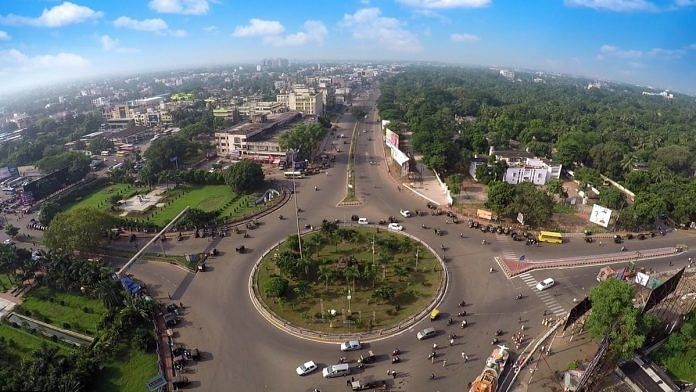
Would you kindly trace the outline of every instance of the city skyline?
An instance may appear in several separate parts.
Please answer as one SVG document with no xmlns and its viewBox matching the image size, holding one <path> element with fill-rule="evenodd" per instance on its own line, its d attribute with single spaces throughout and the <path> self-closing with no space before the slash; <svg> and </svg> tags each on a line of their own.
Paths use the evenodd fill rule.
<svg viewBox="0 0 696 392">
<path fill-rule="evenodd" d="M 383 61 L 427 61 L 484 66 L 516 67 L 647 85 L 696 95 L 696 30 L 689 23 L 696 11 L 696 0 L 551 0 L 529 4 L 500 0 L 363 0 L 338 4 L 299 2 L 288 5 L 281 2 L 245 3 L 199 0 L 151 0 L 116 4 L 91 1 L 68 2 L 44 1 L 5 4 L 0 12 L 0 78 L 5 94 L 63 80 L 123 73 L 254 62 L 266 57 L 285 57 L 298 61 L 340 61 L 356 59 Z"/>
</svg>

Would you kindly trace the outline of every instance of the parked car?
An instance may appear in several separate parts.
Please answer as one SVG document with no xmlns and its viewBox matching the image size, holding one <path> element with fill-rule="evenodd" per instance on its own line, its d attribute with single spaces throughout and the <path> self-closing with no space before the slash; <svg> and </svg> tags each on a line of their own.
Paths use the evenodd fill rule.
<svg viewBox="0 0 696 392">
<path fill-rule="evenodd" d="M 362 345 L 361 344 L 358 340 L 350 340 L 352 341 L 348 341 L 341 343 L 340 348 L 341 351 L 353 351 L 361 349 Z"/>
<path fill-rule="evenodd" d="M 318 368 L 315 362 L 313 361 L 309 361 L 302 364 L 296 368 L 296 372 L 299 376 L 303 376 L 313 372 L 314 371 Z"/>
<path fill-rule="evenodd" d="M 538 282 L 536 286 L 537 290 L 542 291 L 551 287 L 554 286 L 555 282 L 552 278 L 547 278 L 543 280 L 539 282 Z"/>
<path fill-rule="evenodd" d="M 417 338 L 418 340 L 422 340 L 435 336 L 436 332 L 435 328 L 429 327 L 417 333 Z"/>
<path fill-rule="evenodd" d="M 369 222 L 367 218 L 362 218 L 362 217 L 358 219 L 358 224 L 366 225 L 370 223 Z"/>
<path fill-rule="evenodd" d="M 403 209 L 401 209 L 400 212 L 400 214 L 406 218 L 411 217 L 412 215 L 412 214 L 409 210 Z"/>
<path fill-rule="evenodd" d="M 388 229 L 396 231 L 402 231 L 404 227 L 397 223 L 389 223 L 388 228 Z"/>
</svg>

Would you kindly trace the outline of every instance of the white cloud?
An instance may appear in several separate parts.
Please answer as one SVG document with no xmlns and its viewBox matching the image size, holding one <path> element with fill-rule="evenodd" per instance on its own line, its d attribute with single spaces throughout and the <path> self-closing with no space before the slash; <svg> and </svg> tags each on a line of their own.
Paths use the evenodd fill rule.
<svg viewBox="0 0 696 392">
<path fill-rule="evenodd" d="M 343 19 L 339 22 L 339 26 L 347 29 L 352 32 L 352 36 L 356 39 L 375 42 L 386 49 L 401 52 L 419 52 L 423 49 L 421 44 L 416 35 L 405 28 L 402 22 L 395 18 L 387 17 L 382 16 L 379 8 L 364 8 L 357 11 L 353 14 L 344 14 Z"/>
<path fill-rule="evenodd" d="M 279 21 L 264 20 L 256 18 L 252 18 L 249 22 L 249 24 L 244 26 L 237 26 L 232 35 L 236 37 L 244 37 L 261 36 L 278 35 L 284 32 L 285 28 Z"/>
<path fill-rule="evenodd" d="M 187 31 L 180 29 L 176 30 L 172 30 L 168 31 L 168 34 L 172 36 L 180 38 L 187 37 L 188 35 Z"/>
<path fill-rule="evenodd" d="M 101 43 L 102 49 L 106 51 L 110 51 L 114 49 L 118 46 L 119 42 L 120 41 L 107 35 L 103 35 L 99 37 L 99 42 Z"/>
<path fill-rule="evenodd" d="M 597 58 L 601 60 L 608 57 L 623 59 L 648 59 L 671 60 L 679 59 L 684 56 L 691 47 L 690 45 L 680 49 L 653 48 L 649 50 L 644 51 L 633 49 L 624 49 L 616 46 L 604 44 L 600 48 Z"/>
<path fill-rule="evenodd" d="M 450 35 L 450 40 L 454 42 L 474 42 L 479 40 L 479 38 L 477 35 L 468 33 L 454 33 Z"/>
<path fill-rule="evenodd" d="M 160 13 L 167 13 L 191 15 L 199 15 L 206 14 L 209 10 L 209 4 L 208 0 L 150 0 L 148 4 L 150 9 Z"/>
<path fill-rule="evenodd" d="M 113 22 L 114 26 L 127 28 L 139 31 L 154 32 L 160 32 L 164 30 L 169 29 L 167 23 L 163 20 L 159 18 L 138 20 L 125 16 L 121 16 Z"/>
<path fill-rule="evenodd" d="M 12 39 L 11 38 L 11 37 L 7 32 L 0 30 L 0 41 L 4 41 Z"/>
<path fill-rule="evenodd" d="M 11 14 L 4 16 L 0 16 L 0 23 L 10 25 L 26 25 L 38 27 L 59 27 L 83 22 L 100 18 L 104 15 L 102 12 L 96 11 L 88 7 L 79 5 L 69 2 L 64 2 L 49 9 L 44 9 L 41 15 L 35 18 Z"/>
<path fill-rule="evenodd" d="M 264 37 L 264 42 L 274 46 L 298 46 L 310 43 L 323 44 L 325 38 L 328 33 L 326 26 L 321 21 L 309 20 L 303 24 L 303 31 L 283 36 L 268 36 Z"/>
<path fill-rule="evenodd" d="M 89 66 L 89 61 L 82 57 L 76 54 L 62 52 L 55 54 L 48 54 L 31 57 L 16 49 L 11 49 L 4 51 L 0 51 L 0 72 L 23 72 L 44 69 L 67 68 L 83 68 Z"/>
<path fill-rule="evenodd" d="M 488 6 L 491 2 L 491 0 L 397 0 L 397 2 L 414 8 L 435 9 L 460 8 L 478 8 Z"/>
<path fill-rule="evenodd" d="M 565 0 L 565 5 L 573 7 L 582 7 L 591 8 L 597 10 L 602 10 L 620 12 L 658 11 L 658 7 L 654 4 L 646 0 Z"/>
<path fill-rule="evenodd" d="M 217 26 L 213 25 L 209 26 L 208 26 L 204 28 L 203 29 L 203 30 L 210 33 L 215 32 L 218 30 Z"/>
</svg>

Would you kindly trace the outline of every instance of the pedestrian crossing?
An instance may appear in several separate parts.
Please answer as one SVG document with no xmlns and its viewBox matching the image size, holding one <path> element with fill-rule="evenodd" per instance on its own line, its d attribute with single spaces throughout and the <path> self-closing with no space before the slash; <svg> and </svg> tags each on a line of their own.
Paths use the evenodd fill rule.
<svg viewBox="0 0 696 392">
<path fill-rule="evenodd" d="M 566 311 L 558 302 L 554 297 L 554 296 L 547 291 L 539 291 L 536 287 L 537 282 L 535 278 L 529 273 L 525 273 L 518 275 L 522 280 L 541 300 L 544 304 L 546 308 L 551 314 L 556 315 L 561 315 L 566 313 Z"/>
</svg>

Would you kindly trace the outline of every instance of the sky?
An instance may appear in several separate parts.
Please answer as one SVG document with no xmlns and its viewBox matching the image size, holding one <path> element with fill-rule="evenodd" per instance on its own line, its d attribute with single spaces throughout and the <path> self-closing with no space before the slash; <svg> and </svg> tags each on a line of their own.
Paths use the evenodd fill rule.
<svg viewBox="0 0 696 392">
<path fill-rule="evenodd" d="M 0 0 L 0 94 L 67 79 L 144 71 L 255 62 L 267 57 L 284 57 L 297 61 L 366 60 L 437 61 L 457 64 L 523 68 L 620 81 L 696 94 L 696 0 L 275 0 L 130 0 L 106 1 Z"/>
</svg>

